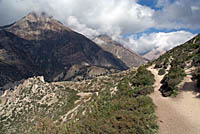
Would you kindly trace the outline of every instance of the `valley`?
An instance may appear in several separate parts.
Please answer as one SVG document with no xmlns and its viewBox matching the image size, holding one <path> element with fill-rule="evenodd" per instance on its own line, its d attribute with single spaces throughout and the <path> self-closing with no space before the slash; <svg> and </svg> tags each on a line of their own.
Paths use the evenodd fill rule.
<svg viewBox="0 0 200 134">
<path fill-rule="evenodd" d="M 123 45 L 106 35 L 97 36 L 96 40 L 91 40 L 83 35 L 76 32 L 65 26 L 60 22 L 44 14 L 31 13 L 10 25 L 0 27 L 0 123 L 0 134 L 106 134 L 180 134 L 198 134 L 200 131 L 200 120 L 199 116 L 200 110 L 200 102 L 199 98 L 200 94 L 199 86 L 200 78 L 200 35 L 196 35 L 195 37 L 183 44 L 163 53 L 158 58 L 150 55 L 160 55 L 161 53 L 153 51 L 146 55 L 151 60 L 155 58 L 153 61 L 149 61 Z"/>
</svg>

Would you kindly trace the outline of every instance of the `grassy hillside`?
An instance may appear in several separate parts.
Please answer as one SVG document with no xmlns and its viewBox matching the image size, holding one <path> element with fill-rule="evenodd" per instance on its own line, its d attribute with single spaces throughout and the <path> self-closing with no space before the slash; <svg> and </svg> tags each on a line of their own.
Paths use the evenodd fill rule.
<svg viewBox="0 0 200 134">
<path fill-rule="evenodd" d="M 160 90 L 162 92 L 163 96 L 176 96 L 176 95 L 178 91 L 178 85 L 183 79 L 186 76 L 185 71 L 187 69 L 194 68 L 198 68 L 200 65 L 200 35 L 198 35 L 189 41 L 169 51 L 163 55 L 161 56 L 156 60 L 152 63 L 155 63 L 155 68 L 159 69 L 159 74 L 161 75 L 165 74 L 164 79 L 163 77 L 162 84 L 163 84 Z M 197 75 L 196 79 L 199 79 Z"/>
<path fill-rule="evenodd" d="M 0 115 L 0 133 L 5 134 L 13 133 L 54 134 L 60 133 L 62 134 L 69 133 L 76 134 L 80 133 L 85 134 L 89 134 L 120 133 L 126 134 L 133 133 L 140 134 L 145 133 L 153 134 L 157 132 L 158 127 L 156 121 L 155 110 L 155 106 L 152 101 L 147 95 L 153 91 L 154 76 L 142 66 L 137 69 L 134 69 L 119 73 L 107 76 L 102 76 L 92 80 L 77 82 L 67 82 L 47 83 L 42 80 L 42 77 L 31 78 L 27 80 L 20 86 L 16 88 L 14 92 L 9 92 L 0 98 L 1 102 L 0 106 L 1 110 Z"/>
<path fill-rule="evenodd" d="M 102 134 L 108 133 L 109 134 L 121 134 L 119 133 L 128 134 L 132 133 L 139 134 L 147 134 L 145 133 L 154 134 L 157 132 L 156 118 L 154 114 L 155 110 L 155 107 L 151 99 L 147 95 L 153 91 L 152 85 L 154 82 L 154 76 L 148 71 L 144 67 L 140 67 L 135 74 L 128 76 L 123 77 L 123 79 L 119 81 L 116 94 L 112 96 L 109 91 L 103 91 L 100 96 L 96 96 L 91 103 L 91 107 L 89 107 L 88 112 L 91 111 L 88 115 L 84 116 L 79 116 L 79 121 L 72 121 L 72 123 L 67 123 L 67 128 L 66 126 L 67 133 Z M 146 82 L 137 82 L 144 78 L 148 81 Z"/>
</svg>

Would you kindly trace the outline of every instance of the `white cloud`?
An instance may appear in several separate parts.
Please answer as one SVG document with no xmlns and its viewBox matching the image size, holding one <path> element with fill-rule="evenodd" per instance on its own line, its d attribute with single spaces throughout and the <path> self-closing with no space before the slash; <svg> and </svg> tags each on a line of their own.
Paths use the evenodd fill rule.
<svg viewBox="0 0 200 134">
<path fill-rule="evenodd" d="M 157 7 L 162 7 L 160 8 L 168 6 L 170 3 L 170 1 L 168 0 L 157 0 L 156 8 Z"/>
<path fill-rule="evenodd" d="M 84 24 L 81 24 L 75 16 L 69 16 L 67 20 L 67 25 L 71 28 L 77 32 L 78 32 L 88 37 L 89 38 L 93 38 L 101 34 L 97 31 L 93 29 L 88 27 Z"/>
<path fill-rule="evenodd" d="M 44 11 L 65 23 L 66 24 L 70 16 L 77 18 L 80 24 L 84 24 L 92 29 L 101 29 L 101 31 L 110 33 L 115 32 L 122 32 L 122 34 L 129 33 L 135 33 L 144 31 L 144 30 L 153 26 L 154 22 L 152 18 L 154 10 L 148 7 L 140 5 L 134 0 L 102 0 L 100 1 L 88 0 L 34 0 L 3 0 L 0 5 L 0 15 L 1 19 L 0 21 L 0 25 L 11 23 L 11 21 L 15 21 L 29 12 L 33 11 L 40 12 Z"/>
<path fill-rule="evenodd" d="M 176 0 L 175 2 L 171 3 L 170 4 L 169 0 L 165 0 L 161 2 L 160 2 L 161 0 L 158 1 L 159 6 L 163 7 L 162 10 L 157 11 L 154 13 L 155 27 L 159 28 L 174 29 L 184 28 L 195 29 L 200 29 L 200 8 L 200 4 L 199 0 Z"/>
<path fill-rule="evenodd" d="M 135 34 L 139 32 L 143 32 L 149 28 L 174 29 L 179 29 L 184 28 L 195 29 L 200 28 L 200 4 L 199 0 L 177 0 L 173 2 L 169 2 L 172 0 L 157 0 L 157 7 L 162 8 L 156 11 L 146 6 L 141 5 L 136 2 L 139 0 L 101 0 L 97 1 L 91 0 L 0 0 L 0 25 L 8 24 L 16 21 L 27 14 L 32 11 L 39 12 L 45 12 L 51 16 L 54 16 L 54 18 L 59 20 L 72 29 L 85 35 L 90 38 L 92 38 L 100 34 L 106 34 L 110 36 L 114 39 L 126 45 L 131 47 L 135 51 L 141 53 L 145 53 L 153 48 L 166 50 L 184 42 L 193 36 L 191 32 L 182 31 L 167 33 L 152 33 L 148 35 L 144 34 L 137 40 L 135 40 L 132 35 L 129 39 L 129 43 L 122 38 L 124 34 Z"/>
<path fill-rule="evenodd" d="M 178 31 L 176 32 L 172 32 L 166 33 L 162 32 L 156 33 L 152 33 L 148 35 L 147 34 L 143 34 L 140 38 L 136 40 L 133 36 L 129 37 L 129 47 L 133 49 L 135 51 L 141 54 L 143 54 L 153 49 L 155 49 L 161 51 L 166 51 L 176 46 L 184 43 L 188 40 L 195 36 L 195 35 L 189 32 L 183 31 Z"/>
</svg>

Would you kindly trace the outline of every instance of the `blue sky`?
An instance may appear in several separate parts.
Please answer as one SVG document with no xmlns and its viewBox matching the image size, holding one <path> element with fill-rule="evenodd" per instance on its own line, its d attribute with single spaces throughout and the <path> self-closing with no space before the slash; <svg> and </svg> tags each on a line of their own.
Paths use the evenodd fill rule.
<svg viewBox="0 0 200 134">
<path fill-rule="evenodd" d="M 98 1 L 90 0 L 20 0 L 0 0 L 0 25 L 4 25 L 12 23 L 18 20 L 30 12 L 35 12 L 37 13 L 44 12 L 58 20 L 68 27 L 92 39 L 101 34 L 106 34 L 110 36 L 114 39 L 133 49 L 135 51 L 141 54 L 149 51 L 153 49 L 157 49 L 163 51 L 165 51 L 185 42 L 193 37 L 200 32 L 200 0 L 96 0 Z"/>
<path fill-rule="evenodd" d="M 186 31 L 190 32 L 194 34 L 199 34 L 200 32 L 200 28 L 197 28 L 193 29 L 181 27 L 182 28 L 169 28 L 171 29 L 163 28 L 157 28 L 151 27 L 153 28 L 146 29 L 146 30 L 142 32 L 136 33 L 135 37 L 136 39 L 142 36 L 143 33 L 147 34 L 162 32 L 167 33 L 181 31 Z M 137 3 L 151 8 L 155 10 L 156 11 L 160 10 L 161 11 L 163 10 L 164 6 L 158 6 L 158 1 L 156 0 L 138 0 Z M 168 0 L 167 2 L 170 4 L 172 4 L 176 2 L 175 0 Z M 127 37 L 132 34 L 126 34 L 128 35 L 124 35 L 124 37 Z M 200 26 L 200 21 L 199 24 Z M 162 0 L 164 1 L 166 0 Z"/>
<path fill-rule="evenodd" d="M 155 10 L 159 10 L 162 9 L 156 6 L 157 4 L 157 0 L 139 0 L 137 3 L 142 5 L 150 7 Z"/>
</svg>

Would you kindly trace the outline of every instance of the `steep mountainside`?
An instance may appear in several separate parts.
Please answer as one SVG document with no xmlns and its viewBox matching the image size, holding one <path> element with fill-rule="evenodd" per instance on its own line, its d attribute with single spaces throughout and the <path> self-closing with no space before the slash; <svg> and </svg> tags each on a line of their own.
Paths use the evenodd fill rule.
<svg viewBox="0 0 200 134">
<path fill-rule="evenodd" d="M 148 60 L 144 58 L 141 56 L 140 56 L 131 50 L 127 48 L 126 48 L 121 44 L 111 39 L 113 38 L 110 37 L 105 35 L 101 35 L 99 36 L 93 40 L 106 51 L 110 52 L 111 53 L 117 57 L 124 62 L 127 66 L 131 68 L 132 67 L 138 67 L 140 65 L 148 62 Z"/>
<path fill-rule="evenodd" d="M 185 77 L 189 75 L 192 76 L 193 74 L 193 80 L 197 79 L 197 86 L 199 83 L 199 78 L 200 56 L 200 35 L 198 35 L 189 41 L 167 52 L 152 63 L 155 63 L 155 68 L 159 69 L 159 74 L 164 76 L 163 80 L 161 81 L 162 85 L 160 89 L 161 92 L 163 96 L 166 96 L 177 95 L 178 91 L 178 87 L 181 82 L 184 78 Z"/>
<path fill-rule="evenodd" d="M 39 66 L 33 64 L 31 54 L 26 52 L 26 49 L 30 49 L 28 48 L 32 47 L 32 43 L 29 41 L 24 40 L 9 32 L 2 30 L 0 30 L 0 71 L 1 69 L 0 78 L 0 86 L 2 86 L 7 83 L 10 82 L 18 81 L 24 78 L 25 78 L 38 74 L 43 73 L 41 72 L 45 70 L 40 70 Z"/>
<path fill-rule="evenodd" d="M 117 71 L 120 70 L 124 70 L 128 68 L 124 63 L 110 53 L 105 51 L 98 46 L 93 42 L 87 38 L 82 35 L 72 31 L 59 22 L 49 17 L 44 14 L 38 15 L 34 13 L 31 13 L 26 16 L 17 22 L 7 26 L 1 27 L 0 36 L 0 54 L 1 59 L 0 64 L 0 68 L 2 68 L 0 76 L 0 87 L 4 85 L 9 81 L 11 82 L 37 75 L 43 75 L 47 81 L 53 81 L 68 80 L 73 79 L 77 76 L 82 79 Z M 90 72 L 95 68 L 96 72 L 93 70 L 88 77 L 88 72 Z"/>
</svg>

